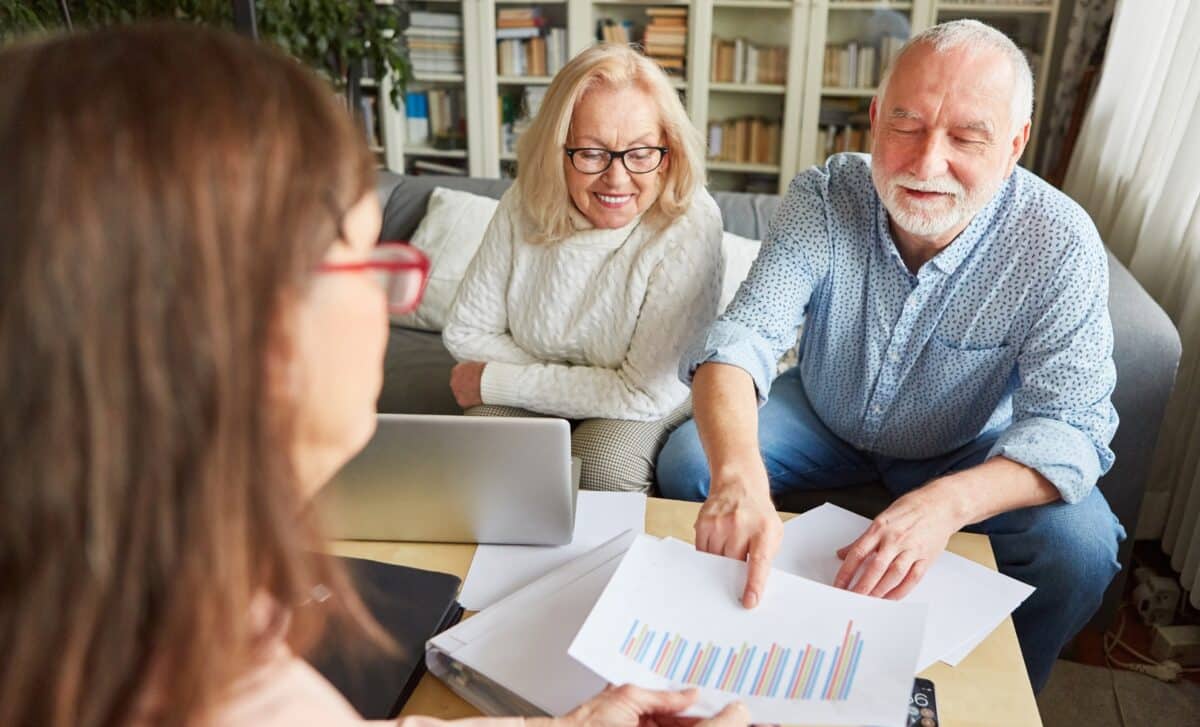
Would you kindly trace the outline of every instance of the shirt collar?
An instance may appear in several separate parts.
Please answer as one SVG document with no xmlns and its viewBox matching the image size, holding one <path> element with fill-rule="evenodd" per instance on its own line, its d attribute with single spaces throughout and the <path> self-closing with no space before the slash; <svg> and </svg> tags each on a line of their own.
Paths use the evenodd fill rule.
<svg viewBox="0 0 1200 727">
<path fill-rule="evenodd" d="M 968 225 L 950 244 L 927 263 L 946 275 L 952 275 L 962 263 L 985 237 L 998 213 L 1012 195 L 1017 174 L 1015 170 L 1013 174 L 1003 182 L 989 201 L 972 219 Z M 907 267 L 900 255 L 891 232 L 888 214 L 881 198 L 877 194 L 877 227 L 881 243 L 889 254 L 907 271 Z"/>
</svg>

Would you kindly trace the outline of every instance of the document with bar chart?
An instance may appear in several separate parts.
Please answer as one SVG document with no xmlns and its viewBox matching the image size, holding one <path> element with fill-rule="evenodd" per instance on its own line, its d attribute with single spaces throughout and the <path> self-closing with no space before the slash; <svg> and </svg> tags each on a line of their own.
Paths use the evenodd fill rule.
<svg viewBox="0 0 1200 727">
<path fill-rule="evenodd" d="M 745 564 L 684 548 L 643 535 L 632 546 L 569 649 L 570 655 L 612 683 L 633 683 L 650 688 L 699 688 L 702 695 L 695 714 L 712 714 L 731 701 L 742 701 L 750 708 L 754 722 L 904 725 L 925 617 L 925 606 L 866 598 L 778 571 L 772 572 L 764 600 L 756 609 L 745 610 L 738 601 L 745 576 Z"/>
</svg>

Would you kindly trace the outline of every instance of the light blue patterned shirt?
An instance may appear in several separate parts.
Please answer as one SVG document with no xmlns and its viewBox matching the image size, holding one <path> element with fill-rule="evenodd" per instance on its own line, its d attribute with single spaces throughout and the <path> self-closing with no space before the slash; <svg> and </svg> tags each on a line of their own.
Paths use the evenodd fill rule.
<svg viewBox="0 0 1200 727">
<path fill-rule="evenodd" d="M 1034 468 L 1053 483 L 1067 503 L 1082 500 L 1115 459 L 1108 446 L 1118 422 L 1110 397 L 1115 385 L 1106 251 L 1091 220 L 1078 205 L 1031 173 L 1018 167 L 989 203 L 949 246 L 911 275 L 895 247 L 885 210 L 873 185 L 868 155 L 841 153 L 795 177 L 775 216 L 760 254 L 728 309 L 683 357 L 680 376 L 688 383 L 696 367 L 709 360 L 739 366 L 753 376 L 761 406 L 766 400 L 779 356 L 794 343 L 797 329 L 805 323 L 800 348 L 800 375 L 816 413 L 835 434 L 858 449 L 897 458 L 924 459 L 947 453 L 990 431 L 1003 430 L 987 457 L 1001 455 Z"/>
</svg>

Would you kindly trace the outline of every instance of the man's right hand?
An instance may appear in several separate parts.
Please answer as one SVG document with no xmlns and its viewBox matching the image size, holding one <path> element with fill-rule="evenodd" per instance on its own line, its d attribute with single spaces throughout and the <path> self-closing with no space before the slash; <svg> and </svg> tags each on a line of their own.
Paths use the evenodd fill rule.
<svg viewBox="0 0 1200 727">
<path fill-rule="evenodd" d="M 742 598 L 744 608 L 754 608 L 761 600 L 773 560 L 780 547 L 782 536 L 782 523 L 770 497 L 766 474 L 760 464 L 750 482 L 714 482 L 710 494 L 701 509 L 695 525 L 695 543 L 698 550 L 746 561 L 748 566 L 746 583 Z"/>
</svg>

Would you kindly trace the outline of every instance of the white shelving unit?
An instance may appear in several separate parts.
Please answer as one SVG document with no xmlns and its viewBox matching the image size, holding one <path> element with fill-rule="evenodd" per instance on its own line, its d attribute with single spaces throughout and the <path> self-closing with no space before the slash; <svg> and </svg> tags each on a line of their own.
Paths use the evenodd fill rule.
<svg viewBox="0 0 1200 727">
<path fill-rule="evenodd" d="M 1019 46 L 1032 52 L 1031 64 L 1035 82 L 1033 115 L 1030 138 L 1021 162 L 1029 167 L 1036 158 L 1043 109 L 1047 95 L 1047 79 L 1054 45 L 1060 0 L 1049 0 L 1020 3 L 1004 2 L 947 2 L 932 0 L 929 9 L 929 24 L 967 17 L 976 19 L 994 26 L 1008 34 Z"/>
<path fill-rule="evenodd" d="M 463 73 L 426 73 L 416 75 L 408 81 L 407 91 L 419 91 L 434 88 L 448 88 L 462 92 L 465 106 L 467 149 L 438 149 L 425 144 L 412 144 L 407 142 L 406 113 L 402 97 L 399 109 L 387 102 L 396 79 L 387 74 L 380 82 L 380 121 L 385 149 L 385 166 L 392 171 L 405 174 L 414 160 L 423 159 L 439 162 L 452 161 L 473 176 L 484 176 L 487 170 L 479 163 L 478 132 L 472 122 L 478 115 L 479 96 L 475 91 L 478 48 L 476 3 L 472 0 L 414 0 L 403 7 L 404 12 L 421 11 L 459 14 L 462 18 Z"/>
<path fill-rule="evenodd" d="M 739 118 L 756 117 L 781 123 L 779 146 L 774 150 L 777 160 L 767 164 L 730 161 L 713 158 L 706 160 L 710 188 L 717 190 L 743 190 L 757 177 L 759 189 L 769 180 L 770 191 L 783 191 L 796 170 L 794 146 L 798 135 L 798 113 L 788 113 L 790 105 L 798 108 L 799 92 L 795 68 L 804 40 L 805 14 L 802 3 L 785 0 L 699 0 L 691 4 L 689 30 L 688 89 L 688 111 L 695 124 L 708 136 L 710 124 Z M 793 82 L 786 84 L 751 83 L 740 80 L 714 81 L 713 40 L 734 41 L 739 38 L 761 46 L 780 46 L 789 48 L 785 77 Z"/>
<path fill-rule="evenodd" d="M 498 100 L 500 93 L 518 93 L 521 88 L 549 85 L 551 77 L 498 75 L 496 25 L 498 10 L 515 7 L 539 7 L 548 25 L 565 28 L 569 58 L 597 41 L 597 21 L 602 18 L 629 19 L 644 27 L 647 7 L 685 7 L 689 10 L 685 77 L 674 81 L 695 126 L 706 133 L 710 122 L 748 115 L 781 121 L 778 163 L 752 164 L 713 160 L 707 162 L 710 186 L 716 189 L 740 189 L 752 179 L 760 189 L 768 176 L 776 192 L 783 192 L 793 176 L 804 167 L 824 159 L 818 144 L 822 108 L 842 104 L 865 112 L 875 88 L 822 85 L 826 45 L 855 41 L 868 46 L 886 34 L 906 38 L 938 21 L 975 16 L 1007 32 L 1036 55 L 1034 129 L 1025 160 L 1034 159 L 1042 107 L 1047 95 L 1046 71 L 1051 54 L 1059 0 L 1041 5 L 930 0 L 427 0 L 413 1 L 411 9 L 446 10 L 463 14 L 464 74 L 433 74 L 413 80 L 409 90 L 441 85 L 464 89 L 467 113 L 467 150 L 443 150 L 404 145 L 405 115 L 380 102 L 387 167 L 400 172 L 412 158 L 464 160 L 468 175 L 494 177 L 511 172 L 516 154 L 502 148 Z M 789 48 L 784 83 L 773 84 L 712 81 L 713 37 Z M 378 91 L 382 100 L 390 91 L 390 79 L 384 78 Z"/>
<path fill-rule="evenodd" d="M 883 68 L 881 46 L 884 36 L 906 39 L 928 26 L 930 0 L 914 0 L 910 2 L 846 0 L 815 0 L 810 6 L 809 32 L 806 61 L 804 65 L 804 99 L 801 125 L 802 133 L 798 152 L 800 168 L 823 162 L 829 151 L 839 150 L 821 148 L 822 129 L 830 125 L 822 121 L 822 110 L 828 115 L 847 115 L 855 118 L 858 128 L 862 128 L 864 115 L 875 93 L 875 85 Z M 877 69 L 873 76 L 873 83 L 865 87 L 846 85 L 824 85 L 824 78 L 827 46 L 845 46 L 852 42 L 875 48 Z M 835 129 L 845 128 L 845 124 L 834 124 Z"/>
</svg>

